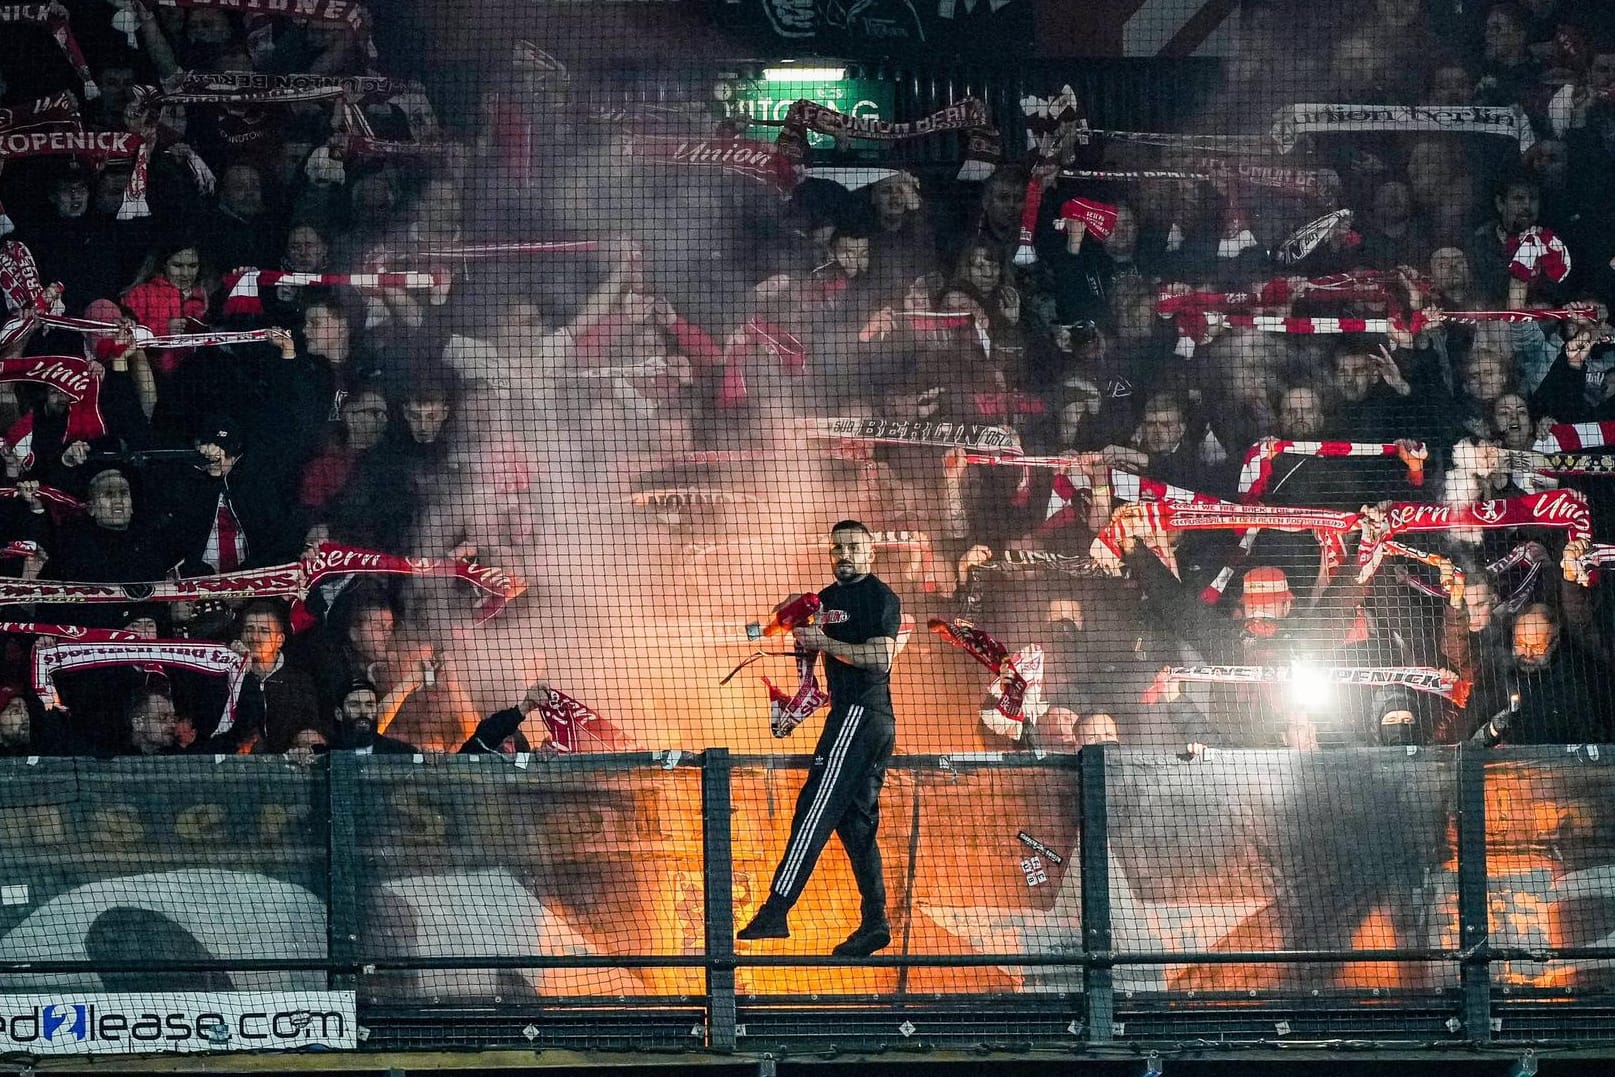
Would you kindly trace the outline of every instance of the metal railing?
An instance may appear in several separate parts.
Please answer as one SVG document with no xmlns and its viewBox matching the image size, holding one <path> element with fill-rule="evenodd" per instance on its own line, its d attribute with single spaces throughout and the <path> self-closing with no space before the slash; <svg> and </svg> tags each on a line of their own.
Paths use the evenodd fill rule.
<svg viewBox="0 0 1615 1077">
<path fill-rule="evenodd" d="M 856 918 L 856 894 L 833 844 L 791 920 L 797 936 L 781 945 L 735 945 L 734 930 L 762 899 L 808 757 L 744 756 L 713 750 L 570 757 L 328 757 L 307 768 L 274 758 L 6 761 L 0 768 L 0 991 L 187 988 L 190 983 L 355 989 L 371 1046 L 627 1045 L 735 1050 L 767 1045 L 1013 1043 L 1066 1047 L 1218 1036 L 1225 1041 L 1346 1036 L 1466 1044 L 1596 1037 L 1607 1024 L 1615 954 L 1600 924 L 1615 924 L 1615 831 L 1608 826 L 1611 752 L 1598 750 L 1226 752 L 1194 760 L 1134 750 L 1088 749 L 1079 756 L 990 753 L 895 757 L 890 763 L 882 827 L 894 944 L 866 960 L 827 956 Z"/>
</svg>

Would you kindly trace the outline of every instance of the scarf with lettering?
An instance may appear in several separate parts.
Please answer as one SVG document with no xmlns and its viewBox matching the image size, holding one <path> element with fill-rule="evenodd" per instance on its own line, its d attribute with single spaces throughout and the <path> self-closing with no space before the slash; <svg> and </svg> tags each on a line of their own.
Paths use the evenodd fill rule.
<svg viewBox="0 0 1615 1077">
<path fill-rule="evenodd" d="M 105 436 L 106 427 L 99 408 L 100 379 L 93 374 L 87 360 L 69 356 L 41 356 L 0 360 L 0 382 L 26 382 L 43 385 L 61 392 L 69 398 L 64 446 L 81 440 L 88 441 Z M 25 471 L 33 466 L 32 440 L 36 418 L 35 412 L 29 409 L 0 437 L 0 449 L 20 462 Z"/>
<path fill-rule="evenodd" d="M 136 0 L 149 9 L 164 7 L 185 9 L 208 8 L 236 11 L 246 8 L 245 14 L 252 19 L 291 18 L 305 20 L 325 27 L 344 28 L 352 32 L 363 50 L 366 59 L 373 62 L 378 58 L 370 31 L 371 21 L 367 9 L 352 0 L 249 0 L 245 5 L 239 0 Z M 249 37 L 256 33 L 256 27 L 249 30 Z"/>
<path fill-rule="evenodd" d="M 155 334 L 145 327 L 136 325 L 133 330 L 135 345 L 148 350 L 227 346 L 269 340 L 270 330 L 211 331 L 181 334 Z M 103 336 L 116 334 L 122 327 L 118 323 L 99 320 L 36 312 L 28 312 L 0 329 L 0 349 L 17 334 L 41 325 L 86 335 Z"/>
<path fill-rule="evenodd" d="M 77 129 L 80 125 L 78 101 L 70 92 L 64 91 L 53 96 L 6 108 L 0 108 L 0 136 L 23 132 Z M 5 213 L 4 206 L 0 204 L 0 238 L 10 234 L 15 230 L 15 224 Z"/>
<path fill-rule="evenodd" d="M 1324 215 L 1304 225 L 1282 241 L 1274 253 L 1275 260 L 1282 265 L 1295 265 L 1308 257 L 1333 236 L 1343 232 L 1343 242 L 1348 249 L 1361 245 L 1361 237 L 1350 230 L 1354 219 L 1354 212 L 1349 209 L 1339 209 Z"/>
<path fill-rule="evenodd" d="M 351 157 L 434 158 L 446 156 L 455 144 L 435 136 L 419 137 L 409 140 L 382 139 L 377 137 L 363 108 L 357 103 L 343 99 L 337 108 L 333 134 L 329 144 L 316 150 L 306 167 L 312 177 L 324 182 L 341 183 L 345 178 L 344 160 Z"/>
<path fill-rule="evenodd" d="M 34 256 L 27 245 L 17 240 L 0 241 L 0 292 L 4 297 L 7 309 L 28 312 L 45 309 L 53 304 L 40 278 Z M 13 338 L 7 333 L 0 341 L 8 345 Z M 53 305 L 59 306 L 58 298 Z"/>
<path fill-rule="evenodd" d="M 227 678 L 225 709 L 216 732 L 225 733 L 234 725 L 236 701 L 246 673 L 247 658 L 221 643 L 202 643 L 186 640 L 102 641 L 76 640 L 36 644 L 33 656 L 33 689 L 48 710 L 61 707 L 54 680 L 58 674 L 72 671 L 138 665 L 153 665 L 173 667 Z"/>
<path fill-rule="evenodd" d="M 1267 157 L 1272 156 L 1274 147 L 1267 136 L 1255 135 L 1153 132 L 1090 128 L 1084 120 L 1079 127 L 1078 142 L 1082 144 L 1110 141 L 1193 153 Z"/>
<path fill-rule="evenodd" d="M 306 273 L 273 271 L 248 268 L 223 275 L 223 284 L 227 292 L 223 307 L 224 315 L 260 315 L 264 312 L 260 291 L 265 288 L 286 287 L 322 287 L 339 286 L 370 290 L 389 288 L 421 290 L 446 287 L 449 283 L 447 273 L 412 272 L 366 273 Z"/>
<path fill-rule="evenodd" d="M 84 642 L 128 642 L 142 639 L 138 634 L 125 630 L 39 623 L 35 622 L 18 622 L 0 621 L 0 633 L 42 636 L 51 638 Z"/>
<path fill-rule="evenodd" d="M 1171 530 L 1254 530 L 1311 531 L 1319 541 L 1328 570 L 1344 559 L 1344 536 L 1358 527 L 1361 514 L 1314 508 L 1234 504 L 1229 502 L 1191 503 L 1160 501 L 1121 505 L 1090 546 L 1090 555 L 1105 565 L 1113 575 L 1121 575 L 1124 551 L 1131 540 L 1141 541 L 1171 569 L 1174 565 L 1163 534 Z"/>
<path fill-rule="evenodd" d="M 165 602 L 266 597 L 306 598 L 311 590 L 347 575 L 409 575 L 459 579 L 471 584 L 485 596 L 477 608 L 480 622 L 498 613 L 508 601 L 525 591 L 525 582 L 497 568 L 460 561 L 408 557 L 326 542 L 299 562 L 265 568 L 186 578 L 144 582 L 102 583 L 0 580 L 0 605 L 25 602 L 104 603 L 139 601 Z"/>
<path fill-rule="evenodd" d="M 150 145 L 139 135 L 131 132 L 87 129 L 81 126 L 51 123 L 26 130 L 0 135 L 0 163 L 7 159 L 52 156 L 72 156 L 89 159 L 98 167 L 113 159 L 131 158 L 135 161 L 116 219 L 125 220 L 151 215 L 146 200 Z"/>
<path fill-rule="evenodd" d="M 912 421 L 854 417 L 807 419 L 804 425 L 810 437 L 840 439 L 856 442 L 978 450 L 1014 456 L 1022 455 L 1018 434 L 1012 428 L 952 422 L 918 420 Z"/>
<path fill-rule="evenodd" d="M 1537 141 L 1530 123 L 1521 106 L 1425 105 L 1366 105 L 1301 103 L 1283 107 L 1275 112 L 1269 136 L 1282 153 L 1292 152 L 1302 135 L 1384 132 L 1395 133 L 1448 132 L 1496 135 L 1513 139 L 1522 155 Z"/>
<path fill-rule="evenodd" d="M 623 751 L 625 738 L 615 726 L 586 705 L 569 695 L 552 688 L 537 710 L 549 734 L 549 743 L 557 753 L 571 754 L 581 751 Z"/>
<path fill-rule="evenodd" d="M 1397 686 L 1454 699 L 1462 684 L 1457 674 L 1449 670 L 1431 667 L 1401 666 L 1397 667 L 1320 667 L 1309 671 L 1331 684 L 1370 687 Z M 1290 682 L 1297 675 L 1291 666 L 1219 665 L 1194 665 L 1168 668 L 1164 679 L 1175 681 L 1233 684 L 1281 684 Z"/>
<path fill-rule="evenodd" d="M 69 14 L 64 7 L 53 3 L 19 4 L 0 4 L 0 24 L 31 24 L 41 27 L 50 35 L 81 82 L 85 99 L 93 100 L 99 97 L 99 90 L 93 79 L 89 66 L 71 28 Z"/>
<path fill-rule="evenodd" d="M 1462 505 L 1444 504 L 1397 503 L 1390 506 L 1381 525 L 1366 518 L 1357 557 L 1358 582 L 1366 582 L 1377 570 L 1385 553 L 1385 540 L 1407 534 L 1451 531 L 1457 529 L 1501 529 L 1539 527 L 1565 530 L 1571 546 L 1584 545 L 1592 540 L 1591 516 L 1585 497 L 1575 490 L 1553 490 Z M 1567 578 L 1581 583 L 1585 578 L 1570 547 L 1561 562 Z"/>
<path fill-rule="evenodd" d="M 179 104 L 206 103 L 256 105 L 294 104 L 343 97 L 356 98 L 393 93 L 395 80 L 380 76 L 344 76 L 309 74 L 275 74 L 252 72 L 181 72 L 166 81 L 162 90 L 145 98 L 150 102 Z"/>
<path fill-rule="evenodd" d="M 897 123 L 870 118 L 855 117 L 805 99 L 798 99 L 789 106 L 783 128 L 775 145 L 780 153 L 793 162 L 800 163 L 805 159 L 808 146 L 807 133 L 811 131 L 832 136 L 838 140 L 853 139 L 894 142 L 946 132 L 985 127 L 989 120 L 984 102 L 974 98 L 965 98 L 919 120 Z"/>
<path fill-rule="evenodd" d="M 712 168 L 766 183 L 784 193 L 791 191 L 798 181 L 797 163 L 772 143 L 742 138 L 688 138 L 657 136 L 637 136 L 619 141 L 616 152 L 623 158 L 653 167 Z"/>
<path fill-rule="evenodd" d="M 929 618 L 927 627 L 942 639 L 970 656 L 994 674 L 995 679 L 988 689 L 988 705 L 983 707 L 983 719 L 996 731 L 1018 740 L 1027 717 L 1025 710 L 1028 703 L 1036 707 L 1039 700 L 1043 676 L 1043 649 L 1035 644 L 1013 653 L 994 637 L 967 619 Z M 1002 724 L 990 717 L 989 711 L 1011 724 Z"/>
<path fill-rule="evenodd" d="M 777 686 L 765 676 L 761 679 L 767 691 L 770 704 L 770 730 L 777 739 L 790 736 L 800 724 L 816 710 L 830 702 L 829 697 L 819 686 L 815 673 L 818 652 L 798 648 L 793 656 L 799 679 L 794 691 L 788 692 Z"/>
</svg>

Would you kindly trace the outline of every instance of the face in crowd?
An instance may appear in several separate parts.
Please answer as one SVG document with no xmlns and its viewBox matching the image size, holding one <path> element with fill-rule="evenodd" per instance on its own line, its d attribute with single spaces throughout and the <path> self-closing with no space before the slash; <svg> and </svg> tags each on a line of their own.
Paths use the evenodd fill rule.
<svg viewBox="0 0 1615 1077">
<path fill-rule="evenodd" d="M 379 702 L 375 691 L 368 687 L 353 687 L 343 698 L 336 712 L 336 717 L 341 727 L 362 733 L 374 732 L 379 716 Z"/>
<path fill-rule="evenodd" d="M 346 432 L 349 449 L 361 452 L 371 449 L 380 442 L 388 424 L 388 411 L 385 399 L 378 391 L 364 390 L 353 394 L 343 403 L 340 414 Z"/>
<path fill-rule="evenodd" d="M 1321 436 L 1324 423 L 1322 404 L 1316 391 L 1308 387 L 1293 387 L 1285 392 L 1280 401 L 1277 414 L 1279 432 L 1282 437 L 1292 440 L 1314 440 Z"/>
<path fill-rule="evenodd" d="M 1516 668 L 1524 672 L 1540 671 L 1552 663 L 1558 639 L 1558 627 L 1545 606 L 1534 605 L 1527 608 L 1516 621 L 1513 628 L 1512 651 Z"/>
<path fill-rule="evenodd" d="M 130 711 L 130 730 L 131 744 L 136 752 L 143 755 L 155 755 L 170 751 L 178 746 L 178 717 L 173 701 L 165 695 L 151 691 L 143 696 Z"/>
<path fill-rule="evenodd" d="M 97 526 L 110 530 L 119 531 L 127 530 L 132 520 L 133 508 L 131 487 L 128 478 L 115 471 L 105 471 L 91 479 L 86 503 L 88 515 Z"/>
<path fill-rule="evenodd" d="M 402 414 L 413 442 L 424 445 L 435 443 L 440 435 L 450 415 L 450 407 L 446 400 L 439 398 L 417 398 L 406 401 L 402 407 Z"/>
<path fill-rule="evenodd" d="M 194 248 L 186 248 L 173 252 L 163 264 L 162 271 L 166 279 L 176 288 L 182 292 L 187 292 L 197 285 L 201 265 L 199 252 Z"/>
<path fill-rule="evenodd" d="M 266 668 L 273 665 L 285 641 L 285 630 L 278 616 L 266 610 L 257 610 L 246 614 L 242 622 L 239 639 L 246 648 L 250 659 L 256 665 Z"/>
<path fill-rule="evenodd" d="M 851 583 L 857 581 L 870 573 L 874 555 L 873 544 L 870 535 L 861 529 L 845 528 L 832 532 L 831 554 L 833 571 L 839 583 Z"/>
</svg>

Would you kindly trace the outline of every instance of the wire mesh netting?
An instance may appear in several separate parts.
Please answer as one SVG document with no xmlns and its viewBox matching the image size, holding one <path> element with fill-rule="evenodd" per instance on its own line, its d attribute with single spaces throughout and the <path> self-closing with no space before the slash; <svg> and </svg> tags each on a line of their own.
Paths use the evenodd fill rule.
<svg viewBox="0 0 1615 1077">
<path fill-rule="evenodd" d="M 0 5 L 0 463 L 0 753 L 17 758 L 0 793 L 0 960 L 94 961 L 109 971 L 5 972 L 9 992 L 148 990 L 352 990 L 366 1006 L 688 998 L 712 987 L 699 958 L 736 956 L 743 996 L 1076 993 L 1091 984 L 1093 948 L 1155 955 L 1114 969 L 1115 988 L 1146 992 L 1442 992 L 1460 987 L 1455 963 L 1380 960 L 1389 949 L 1449 954 L 1481 942 L 1460 919 L 1462 753 L 1614 740 L 1612 533 L 1615 19 L 1608 4 L 1168 0 L 1091 6 L 1043 0 L 663 0 L 652 3 L 69 0 Z M 1608 919 L 1596 749 L 1495 761 L 1485 776 L 1491 942 L 1521 950 L 1602 944 Z M 1538 957 L 1490 970 L 1521 989 L 1601 986 L 1605 959 Z M 786 967 L 753 958 L 970 957 L 971 962 Z M 1196 962 L 1194 954 L 1299 950 L 1316 961 Z M 1109 745 L 1103 774 L 1081 784 L 1076 752 Z M 1100 806 L 1105 855 L 1082 858 Z M 721 774 L 688 752 L 729 748 Z"/>
</svg>

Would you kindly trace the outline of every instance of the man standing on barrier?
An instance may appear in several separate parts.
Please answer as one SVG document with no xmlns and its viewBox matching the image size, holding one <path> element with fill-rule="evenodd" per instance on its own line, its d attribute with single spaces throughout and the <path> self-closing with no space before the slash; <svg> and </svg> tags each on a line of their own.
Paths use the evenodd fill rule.
<svg viewBox="0 0 1615 1077">
<path fill-rule="evenodd" d="M 832 831 L 840 837 L 853 869 L 862 900 L 860 926 L 832 952 L 838 956 L 866 956 L 889 945 L 891 936 L 885 908 L 886 893 L 877 841 L 880 792 L 895 739 L 895 721 L 889 689 L 890 672 L 898 647 L 901 613 L 898 596 L 871 572 L 874 544 L 870 530 L 857 520 L 842 520 L 833 526 L 831 552 L 835 582 L 818 593 L 823 605 L 814 624 L 793 629 L 797 647 L 822 653 L 831 706 L 807 778 L 796 803 L 790 836 L 766 901 L 737 937 L 744 940 L 790 937 L 786 917 L 798 899 Z"/>
</svg>

